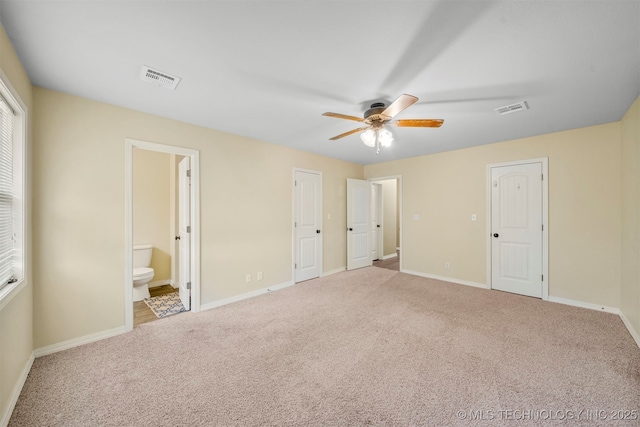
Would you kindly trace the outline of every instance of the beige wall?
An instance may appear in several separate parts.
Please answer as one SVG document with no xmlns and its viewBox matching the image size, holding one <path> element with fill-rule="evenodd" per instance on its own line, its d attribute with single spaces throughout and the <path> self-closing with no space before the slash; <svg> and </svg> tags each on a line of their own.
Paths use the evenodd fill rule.
<svg viewBox="0 0 640 427">
<path fill-rule="evenodd" d="M 173 242 L 170 238 L 171 228 L 171 170 L 173 166 L 170 154 L 134 148 L 132 157 L 133 167 L 133 245 L 153 245 L 151 266 L 154 270 L 154 277 L 151 282 L 171 280 L 171 247 Z"/>
<path fill-rule="evenodd" d="M 384 223 L 383 228 L 383 256 L 391 255 L 396 253 L 397 241 L 397 179 L 380 181 L 378 182 L 382 185 L 383 203 L 383 219 Z"/>
<path fill-rule="evenodd" d="M 0 422 L 8 413 L 8 409 L 12 399 L 12 395 L 20 384 L 20 376 L 24 371 L 34 348 L 33 341 L 33 292 L 31 242 L 31 222 L 30 218 L 31 206 L 31 182 L 27 176 L 27 221 L 26 226 L 27 232 L 25 237 L 27 253 L 25 277 L 25 285 L 17 289 L 6 304 L 0 304 Z M 31 167 L 31 147 L 30 138 L 33 119 L 32 100 L 32 88 L 29 80 L 4 30 L 0 24 L 0 69 L 6 84 L 11 86 L 15 89 L 15 93 L 26 106 L 27 110 L 28 139 L 27 144 L 27 172 Z"/>
<path fill-rule="evenodd" d="M 640 334 L 640 96 L 625 115 L 621 123 L 622 151 L 622 225 L 623 229 L 622 240 L 622 276 L 621 309 L 624 315 L 629 321 L 637 334 Z"/>
<path fill-rule="evenodd" d="M 550 260 L 549 291 L 552 296 L 613 307 L 620 306 L 621 206 L 621 163 L 620 122 L 408 159 L 366 166 L 364 175 L 368 178 L 401 174 L 403 182 L 403 269 L 486 284 L 486 165 L 493 163 L 543 157 L 549 157 L 549 250 Z M 469 220 L 472 213 L 478 214 L 476 223 Z M 414 214 L 421 214 L 421 220 L 412 220 Z M 446 271 L 444 265 L 448 261 L 452 266 Z"/>
<path fill-rule="evenodd" d="M 37 204 L 34 225 L 36 229 L 34 247 L 38 254 L 36 268 L 38 286 L 34 290 L 36 347 L 44 346 L 122 326 L 124 322 L 124 146 L 126 137 L 200 150 L 201 283 L 201 300 L 203 304 L 292 280 L 292 169 L 296 167 L 323 171 L 324 247 L 324 272 L 345 266 L 346 178 L 363 178 L 362 166 L 133 111 L 36 87 L 34 98 L 38 119 L 34 133 L 34 178 Z M 255 279 L 247 285 L 244 276 L 250 272 Z M 263 271 L 264 281 L 255 281 L 257 271 Z M 326 220 L 328 212 L 332 214 L 332 220 Z"/>
</svg>

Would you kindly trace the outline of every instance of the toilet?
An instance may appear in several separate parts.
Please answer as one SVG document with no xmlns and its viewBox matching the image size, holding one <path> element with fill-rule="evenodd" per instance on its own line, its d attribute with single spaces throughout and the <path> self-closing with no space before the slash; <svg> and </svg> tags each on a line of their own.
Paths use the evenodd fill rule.
<svg viewBox="0 0 640 427">
<path fill-rule="evenodd" d="M 153 245 L 140 245 L 133 247 L 133 301 L 141 301 L 145 298 L 149 298 L 150 296 L 148 285 L 154 276 L 154 272 L 153 268 L 150 268 Z"/>
</svg>

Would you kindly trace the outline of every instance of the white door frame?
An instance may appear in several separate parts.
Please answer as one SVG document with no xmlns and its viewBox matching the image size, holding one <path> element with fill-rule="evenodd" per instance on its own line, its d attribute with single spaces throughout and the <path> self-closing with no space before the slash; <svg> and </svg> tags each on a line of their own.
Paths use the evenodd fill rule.
<svg viewBox="0 0 640 427">
<path fill-rule="evenodd" d="M 178 155 L 189 157 L 191 166 L 191 189 L 190 193 L 191 219 L 191 241 L 190 245 L 191 255 L 190 265 L 191 273 L 191 311 L 196 312 L 200 311 L 200 229 L 199 206 L 200 202 L 199 195 L 199 151 L 192 149 L 132 139 L 125 137 L 125 279 L 124 283 L 125 295 L 125 329 L 130 332 L 133 328 L 133 289 L 132 285 L 133 275 L 133 163 L 133 147 L 146 150 Z"/>
<path fill-rule="evenodd" d="M 486 287 L 491 290 L 492 278 L 492 252 L 491 248 L 492 242 L 492 211 L 491 194 L 492 192 L 491 169 L 495 167 L 514 166 L 535 163 L 540 163 L 542 167 L 542 221 L 543 225 L 542 244 L 542 272 L 543 276 L 542 287 L 542 300 L 549 300 L 548 244 L 548 185 L 549 181 L 548 176 L 548 157 L 538 158 L 507 162 L 488 164 L 486 168 L 486 255 L 487 268 L 486 279 L 487 280 Z"/>
<path fill-rule="evenodd" d="M 402 194 L 403 192 L 402 175 L 392 175 L 388 176 L 369 178 L 368 180 L 374 183 L 381 181 L 396 179 L 398 183 L 397 200 L 399 207 L 398 217 L 397 219 L 399 230 L 399 252 L 400 250 L 399 271 L 404 273 L 403 264 L 403 260 L 407 258 L 404 255 L 403 246 L 403 203 Z"/>
<path fill-rule="evenodd" d="M 323 224 L 323 176 L 322 172 L 318 171 L 294 167 L 292 170 L 292 218 L 291 222 L 292 232 L 292 253 L 291 270 L 292 276 L 291 283 L 295 284 L 296 282 L 295 268 L 296 256 L 296 233 L 295 226 L 296 190 L 295 186 L 296 172 L 301 172 L 320 175 L 320 201 L 319 208 L 320 212 L 319 221 L 319 229 L 321 230 L 319 246 L 318 262 L 321 267 L 320 276 L 321 278 L 324 274 L 323 255 L 323 235 L 324 231 Z"/>
<path fill-rule="evenodd" d="M 376 189 L 374 191 L 376 194 L 376 200 L 375 207 L 372 202 L 372 210 L 376 210 L 377 218 L 377 227 L 376 233 L 377 239 L 372 243 L 372 247 L 375 245 L 377 255 L 379 260 L 384 260 L 384 243 L 383 245 L 384 237 L 384 204 L 383 189 L 382 185 L 376 182 L 372 182 L 372 187 Z"/>
</svg>

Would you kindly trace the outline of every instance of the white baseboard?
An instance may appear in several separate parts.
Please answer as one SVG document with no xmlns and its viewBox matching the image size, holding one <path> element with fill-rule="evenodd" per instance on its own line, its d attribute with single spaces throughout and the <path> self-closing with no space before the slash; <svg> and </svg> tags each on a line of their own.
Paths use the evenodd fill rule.
<svg viewBox="0 0 640 427">
<path fill-rule="evenodd" d="M 179 288 L 179 284 L 178 283 L 173 281 L 172 279 L 169 284 L 175 289 Z"/>
<path fill-rule="evenodd" d="M 346 266 L 344 266 L 342 267 L 328 271 L 322 273 L 321 277 L 324 277 L 339 273 L 345 271 L 346 271 Z"/>
<path fill-rule="evenodd" d="M 124 326 L 92 334 L 80 337 L 59 343 L 39 348 L 34 351 L 36 357 L 40 357 L 46 355 L 51 354 L 93 342 L 119 335 L 130 331 Z"/>
<path fill-rule="evenodd" d="M 291 281 L 276 285 L 275 285 L 241 294 L 231 297 L 219 300 L 204 304 L 200 305 L 200 311 L 208 310 L 229 304 L 262 295 L 270 292 L 275 291 L 294 285 L 295 284 Z"/>
<path fill-rule="evenodd" d="M 619 315 L 624 324 L 630 333 L 632 337 L 640 349 L 640 332 L 635 330 L 635 329 L 631 323 L 621 310 L 619 314 Z"/>
<path fill-rule="evenodd" d="M 487 285 L 483 283 L 476 282 L 463 280 L 458 279 L 449 277 L 434 275 L 432 274 L 419 272 L 410 270 L 402 269 L 401 272 L 404 273 L 418 276 L 428 278 L 459 284 L 469 286 L 485 289 L 489 289 Z"/>
<path fill-rule="evenodd" d="M 5 427 L 8 425 L 11 416 L 26 380 L 35 359 L 35 354 L 32 352 L 23 369 L 20 376 L 11 393 L 8 405 L 5 412 L 0 420 L 0 426 Z"/>
<path fill-rule="evenodd" d="M 167 280 L 163 280 L 151 282 L 148 285 L 149 288 L 157 287 L 169 284 L 171 284 L 171 280 L 169 279 L 165 279 Z"/>
<path fill-rule="evenodd" d="M 617 308 L 611 307 L 590 303 L 574 300 L 552 296 L 549 296 L 548 301 L 551 302 L 572 306 L 610 313 L 620 315 L 620 310 Z"/>
<path fill-rule="evenodd" d="M 382 257 L 382 260 L 384 260 L 392 258 L 397 257 L 397 253 L 393 253 L 393 254 L 386 255 Z"/>
</svg>

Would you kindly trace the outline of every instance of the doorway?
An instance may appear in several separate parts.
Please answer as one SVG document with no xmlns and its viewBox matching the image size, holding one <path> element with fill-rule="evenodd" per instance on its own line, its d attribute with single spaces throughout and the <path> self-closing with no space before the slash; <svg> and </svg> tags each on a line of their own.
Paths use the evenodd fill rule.
<svg viewBox="0 0 640 427">
<path fill-rule="evenodd" d="M 174 200 L 169 210 L 175 212 L 166 231 L 166 239 L 171 241 L 168 251 L 154 248 L 151 257 L 169 258 L 169 268 L 165 262 L 160 269 L 167 268 L 171 271 L 168 276 L 166 271 L 162 272 L 152 284 L 163 286 L 159 293 L 172 293 L 176 288 L 181 290 L 175 294 L 179 298 L 176 304 L 182 308 L 197 312 L 200 308 L 199 241 L 199 152 L 196 150 L 130 139 L 125 139 L 125 327 L 132 331 L 134 324 L 133 283 L 133 262 L 134 244 L 140 244 L 139 237 L 134 232 L 134 223 L 141 224 L 140 218 L 134 218 L 134 153 L 144 153 L 167 158 L 166 168 L 172 173 L 168 182 L 174 185 L 149 186 L 152 191 L 166 192 L 167 197 Z M 176 254 L 186 249 L 190 256 L 182 258 L 182 266 Z M 156 215 L 150 214 L 146 217 L 152 223 Z M 180 177 L 181 169 L 188 179 L 186 186 L 184 177 Z M 144 240 L 149 239 L 149 234 L 142 233 Z M 183 221 L 177 221 L 181 216 L 178 211 L 182 212 Z M 180 226 L 186 224 L 185 229 L 178 231 Z M 185 244 L 179 245 L 185 236 Z"/>
<path fill-rule="evenodd" d="M 547 158 L 487 165 L 487 207 L 488 211 L 487 218 L 488 239 L 487 246 L 487 276 L 489 288 L 548 300 L 548 275 L 547 271 L 548 257 L 548 216 L 547 207 L 548 193 Z"/>
<path fill-rule="evenodd" d="M 374 259 L 373 265 L 379 267 L 399 271 L 400 267 L 400 210 L 399 195 L 400 183 L 399 178 L 391 178 L 387 179 L 379 179 L 371 180 L 379 199 L 374 204 L 372 201 L 372 212 L 378 211 L 377 216 L 377 223 L 375 227 L 378 232 L 378 237 L 374 239 L 374 244 L 378 245 L 377 253 L 378 257 Z"/>
<path fill-rule="evenodd" d="M 402 204 L 401 200 L 402 188 L 401 176 L 397 175 L 366 180 L 347 179 L 347 270 L 374 265 L 401 271 L 402 225 Z"/>
</svg>

